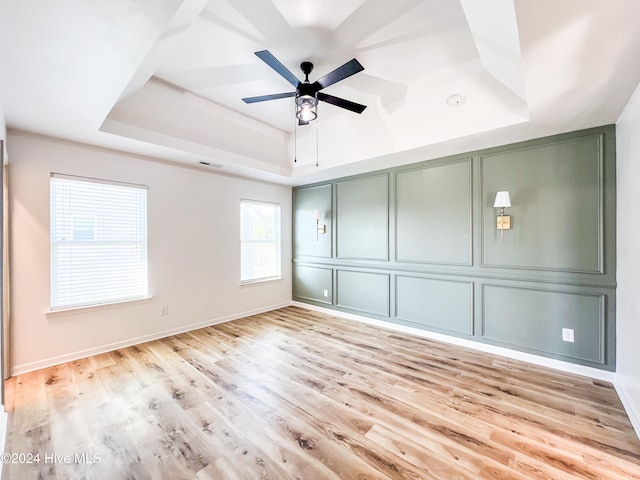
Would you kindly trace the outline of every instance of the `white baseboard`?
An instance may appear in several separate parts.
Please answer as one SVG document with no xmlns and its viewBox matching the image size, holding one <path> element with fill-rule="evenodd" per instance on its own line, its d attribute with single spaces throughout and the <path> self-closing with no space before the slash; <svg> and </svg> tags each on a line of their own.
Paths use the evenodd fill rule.
<svg viewBox="0 0 640 480">
<path fill-rule="evenodd" d="M 533 364 L 613 383 L 615 378 L 614 372 L 604 371 L 596 368 L 584 366 L 531 354 L 451 336 L 397 324 L 388 321 L 378 320 L 295 301 L 291 305 L 369 324 L 425 338 L 436 340 L 501 356 L 512 359 L 524 361 Z"/>
<path fill-rule="evenodd" d="M 614 383 L 615 388 L 628 416 L 637 436 L 640 440 L 640 411 L 637 410 L 638 406 L 637 398 L 635 404 L 632 400 L 633 396 L 626 388 L 623 381 L 617 376 L 616 380 Z"/>
<path fill-rule="evenodd" d="M 12 376 L 23 374 L 28 372 L 61 364 L 87 357 L 112 351 L 175 335 L 226 322 L 266 312 L 291 305 L 291 301 L 281 304 L 273 305 L 266 307 L 249 311 L 242 312 L 188 325 L 129 339 L 62 355 L 28 363 L 12 366 L 11 371 Z"/>
</svg>

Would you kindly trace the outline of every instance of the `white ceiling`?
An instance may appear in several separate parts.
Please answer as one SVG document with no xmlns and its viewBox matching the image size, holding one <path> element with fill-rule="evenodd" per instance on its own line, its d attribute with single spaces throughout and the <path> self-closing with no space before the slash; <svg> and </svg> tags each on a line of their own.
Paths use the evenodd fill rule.
<svg viewBox="0 0 640 480">
<path fill-rule="evenodd" d="M 284 183 L 299 184 L 615 122 L 640 78 L 640 0 L 345 0 L 89 0 L 0 0 L 0 103 L 9 127 L 199 167 L 200 160 L 222 166 L 219 171 Z M 366 70 L 325 89 L 327 93 L 367 105 L 361 116 L 325 103 L 319 105 L 319 120 L 295 129 L 293 98 L 246 105 L 240 98 L 294 90 L 291 85 L 253 54 L 266 48 L 300 79 L 299 63 L 310 60 L 316 66 L 310 76 L 311 82 L 356 57 Z M 465 99 L 457 108 L 447 105 L 448 96 L 460 94 Z"/>
</svg>

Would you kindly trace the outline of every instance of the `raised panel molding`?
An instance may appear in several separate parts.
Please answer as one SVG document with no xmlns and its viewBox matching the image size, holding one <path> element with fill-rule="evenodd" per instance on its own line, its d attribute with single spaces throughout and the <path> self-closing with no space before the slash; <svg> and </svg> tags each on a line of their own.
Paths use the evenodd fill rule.
<svg viewBox="0 0 640 480">
<path fill-rule="evenodd" d="M 482 321 L 484 338 L 538 352 L 599 364 L 605 363 L 605 295 L 562 291 L 540 288 L 529 288 L 510 286 L 484 284 L 482 288 Z M 562 328 L 574 329 L 575 342 L 571 343 L 562 341 Z"/>
<path fill-rule="evenodd" d="M 336 187 L 337 257 L 343 259 L 378 260 L 389 261 L 389 199 L 388 190 L 389 176 L 385 174 L 337 182 Z"/>
<path fill-rule="evenodd" d="M 403 275 L 396 275 L 396 313 L 395 318 L 415 325 L 431 327 L 440 330 L 469 335 L 473 335 L 473 282 L 436 279 L 432 278 Z"/>
<path fill-rule="evenodd" d="M 459 265 L 472 266 L 472 158 L 467 158 L 458 161 L 432 164 L 416 169 L 399 171 L 395 175 L 395 211 L 396 261 L 404 263 L 422 263 L 438 265 Z"/>
<path fill-rule="evenodd" d="M 332 184 L 295 189 L 293 193 L 293 249 L 295 257 L 311 257 L 332 258 L 332 219 L 333 215 L 332 204 Z M 316 229 L 317 225 L 313 215 L 315 210 L 321 211 L 322 221 L 326 226 L 327 230 L 325 234 L 318 235 Z"/>
<path fill-rule="evenodd" d="M 293 272 L 293 297 L 297 299 L 302 299 L 329 305 L 333 304 L 333 269 L 324 267 L 294 265 Z M 328 297 L 323 296 L 326 288 Z"/>
<path fill-rule="evenodd" d="M 347 270 L 337 270 L 336 274 L 337 292 L 336 306 L 364 313 L 380 316 L 389 317 L 390 301 L 390 276 L 386 274 Z"/>
<path fill-rule="evenodd" d="M 604 174 L 603 133 L 537 145 L 509 149 L 480 157 L 481 225 L 481 263 L 483 267 L 575 273 L 604 274 Z M 510 190 L 512 207 L 506 209 L 505 214 L 510 215 L 512 223 L 511 230 L 505 231 L 503 244 L 499 239 L 499 233 L 495 227 L 497 211 L 493 206 L 494 194 L 500 190 Z"/>
</svg>

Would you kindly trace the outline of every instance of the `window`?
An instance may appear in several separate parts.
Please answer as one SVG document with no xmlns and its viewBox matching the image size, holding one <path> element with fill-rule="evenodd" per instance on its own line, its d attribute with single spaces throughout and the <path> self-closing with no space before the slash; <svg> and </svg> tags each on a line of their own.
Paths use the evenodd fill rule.
<svg viewBox="0 0 640 480">
<path fill-rule="evenodd" d="M 147 187 L 51 173 L 50 185 L 51 310 L 111 303 L 147 297 Z"/>
<path fill-rule="evenodd" d="M 241 206 L 241 283 L 248 283 L 278 279 L 281 275 L 280 210 L 280 205 L 242 199 Z"/>
</svg>

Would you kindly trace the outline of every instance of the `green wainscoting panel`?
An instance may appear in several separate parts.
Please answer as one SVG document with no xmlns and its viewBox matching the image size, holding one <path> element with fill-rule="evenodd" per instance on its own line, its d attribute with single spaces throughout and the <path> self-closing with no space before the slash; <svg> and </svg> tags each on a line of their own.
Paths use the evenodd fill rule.
<svg viewBox="0 0 640 480">
<path fill-rule="evenodd" d="M 293 248 L 295 257 L 302 257 L 306 256 L 332 258 L 332 184 L 306 188 L 296 189 L 293 192 Z M 317 234 L 316 223 L 314 216 L 315 209 L 319 211 L 322 217 L 321 223 L 326 224 L 327 234 Z"/>
<path fill-rule="evenodd" d="M 298 265 L 294 265 L 293 272 L 293 297 L 297 299 L 310 301 L 328 304 L 332 304 L 333 298 L 333 269 L 329 268 Z M 327 296 L 324 295 L 326 290 Z"/>
<path fill-rule="evenodd" d="M 603 161 L 602 134 L 594 134 L 567 140 L 505 151 L 480 157 L 482 200 L 482 262 L 484 266 L 576 272 L 603 273 Z M 511 215 L 511 230 L 505 231 L 503 244 L 496 226 L 497 209 L 493 208 L 495 193 L 501 190 L 510 191 L 512 207 L 506 209 L 505 214 Z"/>
<path fill-rule="evenodd" d="M 457 265 L 471 265 L 472 251 L 472 179 L 471 158 L 451 163 L 428 165 L 423 168 L 399 172 L 395 175 L 396 217 L 396 260 L 402 262 L 410 262 Z"/>
<path fill-rule="evenodd" d="M 389 275 L 385 274 L 345 270 L 337 270 L 337 298 L 336 305 L 343 308 L 369 314 L 388 317 L 389 315 L 389 306 L 390 280 Z"/>
<path fill-rule="evenodd" d="M 398 275 L 396 279 L 396 319 L 416 325 L 430 327 L 440 330 L 468 335 L 473 335 L 473 283 L 469 282 L 433 279 Z"/>
<path fill-rule="evenodd" d="M 294 265 L 293 292 L 295 299 L 365 316 L 615 372 L 616 344 L 616 189 L 615 126 L 611 125 L 470 152 L 294 188 Z M 498 210 L 493 207 L 496 191 L 509 190 L 513 205 L 504 212 L 511 217 L 511 230 L 505 231 L 502 244 L 496 225 Z M 331 233 L 316 242 L 312 211 L 321 209 Z M 574 329 L 575 343 L 562 342 L 562 328 Z M 324 289 L 329 289 L 329 297 L 323 297 Z"/>
<path fill-rule="evenodd" d="M 389 243 L 388 222 L 389 215 L 388 192 L 388 175 L 378 175 L 340 182 L 336 184 L 337 238 L 337 257 L 347 259 L 388 260 Z"/>
<path fill-rule="evenodd" d="M 605 295 L 566 292 L 548 289 L 519 288 L 491 285 L 482 285 L 484 338 L 521 347 L 530 350 L 565 357 L 582 362 L 604 363 L 605 309 Z M 574 329 L 575 342 L 571 343 L 562 341 L 562 328 Z"/>
</svg>

